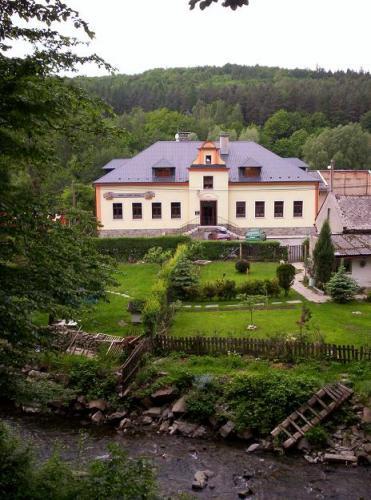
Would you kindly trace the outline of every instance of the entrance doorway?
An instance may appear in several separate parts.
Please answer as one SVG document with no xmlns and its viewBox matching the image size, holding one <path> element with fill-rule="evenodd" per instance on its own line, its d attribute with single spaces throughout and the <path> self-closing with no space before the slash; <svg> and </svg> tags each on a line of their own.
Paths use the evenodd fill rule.
<svg viewBox="0 0 371 500">
<path fill-rule="evenodd" d="M 200 222 L 202 226 L 213 226 L 217 225 L 217 202 L 215 201 L 200 201 Z"/>
</svg>

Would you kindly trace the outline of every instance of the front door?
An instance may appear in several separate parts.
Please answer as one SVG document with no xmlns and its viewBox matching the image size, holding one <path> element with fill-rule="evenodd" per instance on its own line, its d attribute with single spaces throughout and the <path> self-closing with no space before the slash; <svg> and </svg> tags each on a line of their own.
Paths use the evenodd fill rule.
<svg viewBox="0 0 371 500">
<path fill-rule="evenodd" d="M 215 226 L 217 223 L 217 202 L 215 201 L 201 201 L 200 204 L 200 221 L 202 226 Z"/>
</svg>

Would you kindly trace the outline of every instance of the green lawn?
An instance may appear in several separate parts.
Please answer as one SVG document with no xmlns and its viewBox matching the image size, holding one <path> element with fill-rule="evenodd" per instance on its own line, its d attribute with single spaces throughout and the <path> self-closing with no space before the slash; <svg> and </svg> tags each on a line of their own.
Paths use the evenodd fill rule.
<svg viewBox="0 0 371 500">
<path fill-rule="evenodd" d="M 136 298 L 142 299 L 148 296 L 150 289 L 156 278 L 160 268 L 155 264 L 120 264 L 115 272 L 114 277 L 117 281 L 118 285 L 114 287 L 109 287 L 110 291 L 122 293 L 130 296 L 130 298 L 108 293 L 109 302 L 101 301 L 91 309 L 86 312 L 76 314 L 76 318 L 84 331 L 91 332 L 99 332 L 114 335 L 119 335 L 124 336 L 140 332 L 140 327 L 132 327 L 130 320 L 130 315 L 127 311 L 127 307 L 129 300 Z M 125 326 L 120 322 L 126 322 Z"/>
<path fill-rule="evenodd" d="M 258 328 L 254 331 L 247 331 L 246 327 L 250 322 L 250 313 L 246 311 L 204 311 L 196 312 L 180 311 L 176 315 L 169 334 L 177 336 L 191 336 L 195 335 L 210 336 L 253 336 L 259 338 L 268 338 L 280 333 L 297 334 L 298 330 L 297 322 L 300 317 L 301 306 L 297 305 L 294 309 L 284 310 L 259 310 L 254 312 L 253 320 Z M 312 311 L 311 330 L 315 338 L 315 331 L 319 330 L 326 342 L 340 344 L 371 345 L 371 303 L 357 303 L 342 305 L 331 303 L 319 304 L 307 303 Z M 358 310 L 363 314 L 357 315 L 351 313 Z"/>
<path fill-rule="evenodd" d="M 252 262 L 251 265 L 250 272 L 247 274 L 238 273 L 235 269 L 235 261 L 215 261 L 204 266 L 200 266 L 200 275 L 201 283 L 209 282 L 224 278 L 236 281 L 237 284 L 242 283 L 247 279 L 270 279 L 276 277 L 276 269 L 279 263 L 271 262 Z"/>
</svg>

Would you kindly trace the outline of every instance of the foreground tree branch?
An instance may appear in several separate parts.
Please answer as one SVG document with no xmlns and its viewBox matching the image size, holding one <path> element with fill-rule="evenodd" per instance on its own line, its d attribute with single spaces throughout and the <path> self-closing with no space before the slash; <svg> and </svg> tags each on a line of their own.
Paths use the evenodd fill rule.
<svg viewBox="0 0 371 500">
<path fill-rule="evenodd" d="M 249 5 L 249 0 L 225 0 L 221 3 L 223 7 L 232 8 L 230 9 L 235 10 L 239 7 L 241 7 Z M 198 4 L 201 10 L 203 10 L 208 7 L 213 3 L 217 3 L 220 1 L 218 0 L 189 0 L 190 9 L 192 10 Z"/>
</svg>

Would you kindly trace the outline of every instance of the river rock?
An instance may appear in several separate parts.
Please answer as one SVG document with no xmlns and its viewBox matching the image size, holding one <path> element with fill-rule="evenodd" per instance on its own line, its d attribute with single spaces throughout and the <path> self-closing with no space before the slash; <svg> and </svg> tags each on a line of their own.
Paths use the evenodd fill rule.
<svg viewBox="0 0 371 500">
<path fill-rule="evenodd" d="M 360 465 L 368 466 L 371 465 L 371 455 L 367 454 L 367 452 L 363 451 L 358 451 L 356 454 L 357 459 L 357 463 Z"/>
<path fill-rule="evenodd" d="M 222 426 L 219 430 L 220 435 L 224 438 L 226 438 L 233 432 L 235 428 L 235 424 L 232 421 L 228 421 L 227 423 Z"/>
<path fill-rule="evenodd" d="M 143 417 L 142 421 L 143 425 L 148 425 L 152 424 L 153 420 L 151 416 L 147 415 Z"/>
<path fill-rule="evenodd" d="M 125 410 L 121 411 L 120 411 L 112 413 L 107 416 L 107 421 L 111 422 L 115 422 L 124 418 L 128 415 L 128 412 Z"/>
<path fill-rule="evenodd" d="M 362 418 L 362 422 L 367 424 L 371 423 L 371 408 L 367 407 L 364 407 L 363 409 Z"/>
<path fill-rule="evenodd" d="M 91 416 L 91 421 L 96 424 L 99 424 L 103 422 L 104 420 L 105 419 L 103 414 L 102 411 L 98 410 Z"/>
<path fill-rule="evenodd" d="M 169 421 L 165 421 L 163 422 L 162 422 L 160 426 L 159 431 L 163 433 L 167 433 L 169 429 L 170 425 Z"/>
<path fill-rule="evenodd" d="M 245 429 L 245 430 L 237 432 L 237 437 L 240 439 L 248 441 L 248 440 L 252 439 L 253 435 L 253 433 L 251 429 Z"/>
<path fill-rule="evenodd" d="M 307 439 L 308 438 L 303 437 L 299 439 L 299 440 L 297 443 L 296 448 L 301 451 L 310 451 L 311 449 L 311 447 Z"/>
<path fill-rule="evenodd" d="M 247 453 L 252 453 L 260 449 L 261 449 L 261 444 L 259 443 L 254 443 L 250 445 L 246 450 Z"/>
<path fill-rule="evenodd" d="M 172 400 L 176 397 L 177 393 L 177 389 L 175 387 L 169 386 L 171 387 L 166 387 L 158 390 L 151 394 L 151 397 L 154 402 L 162 404 L 168 402 Z"/>
<path fill-rule="evenodd" d="M 185 436 L 189 437 L 193 435 L 199 425 L 183 421 L 176 421 L 175 423 L 177 427 L 177 432 L 182 435 Z"/>
<path fill-rule="evenodd" d="M 147 410 L 143 413 L 144 415 L 149 416 L 153 418 L 158 418 L 161 416 L 162 410 L 160 407 L 153 407 Z"/>
<path fill-rule="evenodd" d="M 244 499 L 254 494 L 253 490 L 249 487 L 245 489 L 238 492 L 238 497 L 242 499 Z"/>
<path fill-rule="evenodd" d="M 192 433 L 192 437 L 200 439 L 200 438 L 204 438 L 207 433 L 207 428 L 201 425 L 200 426 L 196 428 L 196 430 Z"/>
<path fill-rule="evenodd" d="M 187 397 L 183 396 L 175 402 L 172 407 L 172 412 L 175 414 L 184 414 L 186 411 L 186 398 Z"/>
<path fill-rule="evenodd" d="M 29 405 L 30 406 L 22 406 L 22 410 L 24 413 L 31 414 L 36 414 L 41 413 L 41 408 L 37 406 L 33 406 Z"/>
<path fill-rule="evenodd" d="M 194 476 L 194 479 L 192 485 L 192 489 L 195 490 L 201 490 L 205 488 L 207 484 L 208 477 L 205 471 L 197 471 Z"/>
<path fill-rule="evenodd" d="M 88 402 L 87 407 L 90 409 L 94 409 L 102 411 L 102 412 L 106 410 L 108 406 L 108 404 L 105 400 L 101 399 L 96 399 L 98 400 L 93 400 Z"/>
<path fill-rule="evenodd" d="M 357 457 L 352 452 L 348 452 L 348 453 L 339 454 L 325 453 L 323 459 L 324 457 L 324 461 L 329 462 L 342 463 L 347 462 L 356 463 L 357 461 Z"/>
<path fill-rule="evenodd" d="M 120 422 L 119 426 L 118 427 L 119 430 L 130 427 L 132 424 L 131 425 L 131 420 L 128 418 L 123 418 Z"/>
<path fill-rule="evenodd" d="M 45 379 L 49 378 L 49 374 L 45 372 L 43 372 L 36 370 L 30 370 L 28 373 L 28 377 L 34 379 L 38 380 Z"/>
</svg>

